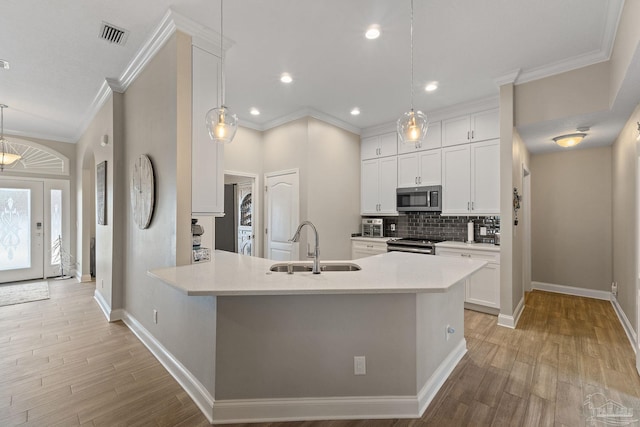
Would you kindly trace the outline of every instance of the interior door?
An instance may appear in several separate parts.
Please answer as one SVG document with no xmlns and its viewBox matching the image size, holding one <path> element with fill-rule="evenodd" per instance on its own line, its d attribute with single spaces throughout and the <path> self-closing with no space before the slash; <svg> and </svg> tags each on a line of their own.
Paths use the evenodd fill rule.
<svg viewBox="0 0 640 427">
<path fill-rule="evenodd" d="M 295 234 L 299 221 L 299 187 L 297 170 L 271 174 L 265 176 L 266 190 L 266 258 L 281 261 L 298 260 L 298 245 L 288 241 Z"/>
<path fill-rule="evenodd" d="M 43 182 L 34 181 L 0 180 L 0 283 L 43 278 L 44 274 L 44 250 L 43 246 L 44 232 L 43 197 Z"/>
</svg>

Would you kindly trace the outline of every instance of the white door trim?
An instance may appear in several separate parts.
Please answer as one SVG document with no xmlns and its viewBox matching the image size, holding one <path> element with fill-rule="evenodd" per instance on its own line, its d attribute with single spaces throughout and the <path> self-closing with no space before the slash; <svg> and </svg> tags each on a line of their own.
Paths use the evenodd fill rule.
<svg viewBox="0 0 640 427">
<path fill-rule="evenodd" d="M 261 224 L 260 223 L 263 216 L 261 213 L 261 191 L 257 190 L 263 187 L 260 181 L 260 175 L 254 173 L 225 170 L 224 175 L 229 175 L 245 177 L 253 180 L 252 183 L 252 198 L 253 210 L 252 233 L 253 237 L 252 248 L 252 256 L 257 257 L 262 256 L 259 254 L 262 242 Z"/>
</svg>

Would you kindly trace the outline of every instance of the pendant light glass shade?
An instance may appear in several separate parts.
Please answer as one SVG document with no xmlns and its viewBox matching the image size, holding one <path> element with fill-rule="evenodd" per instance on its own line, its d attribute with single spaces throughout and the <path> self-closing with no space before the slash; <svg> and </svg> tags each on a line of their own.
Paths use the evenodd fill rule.
<svg viewBox="0 0 640 427">
<path fill-rule="evenodd" d="M 397 122 L 397 131 L 402 143 L 419 143 L 423 141 L 426 135 L 428 128 L 428 121 L 426 115 L 419 111 L 415 112 L 412 108 L 410 111 L 403 114 Z"/>
<path fill-rule="evenodd" d="M 230 143 L 233 139 L 236 133 L 238 125 L 238 120 L 236 114 L 231 114 L 225 106 L 220 106 L 222 107 L 211 109 L 206 116 L 206 126 L 208 130 L 210 138 L 215 142 Z"/>
<path fill-rule="evenodd" d="M 236 115 L 231 113 L 225 105 L 225 76 L 223 39 L 223 0 L 220 0 L 220 39 L 221 77 L 220 81 L 221 97 L 221 103 L 219 107 L 209 110 L 205 119 L 208 132 L 210 137 L 214 142 L 225 143 L 230 143 L 233 139 L 236 133 L 238 125 L 238 120 Z"/>
<path fill-rule="evenodd" d="M 414 111 L 413 104 L 414 91 L 413 84 L 413 10 L 413 0 L 411 0 L 411 23 L 410 27 L 411 53 L 411 107 L 410 111 L 403 114 L 397 121 L 397 131 L 401 143 L 413 143 L 419 146 L 424 141 L 428 128 L 428 123 L 427 116 L 423 113 L 419 111 Z"/>
<path fill-rule="evenodd" d="M 3 170 L 5 166 L 11 165 L 22 158 L 22 156 L 16 152 L 16 151 L 12 146 L 9 141 L 4 138 L 3 113 L 4 109 L 9 107 L 3 104 L 0 104 L 0 149 L 2 150 L 0 153 L 0 170 Z"/>
</svg>

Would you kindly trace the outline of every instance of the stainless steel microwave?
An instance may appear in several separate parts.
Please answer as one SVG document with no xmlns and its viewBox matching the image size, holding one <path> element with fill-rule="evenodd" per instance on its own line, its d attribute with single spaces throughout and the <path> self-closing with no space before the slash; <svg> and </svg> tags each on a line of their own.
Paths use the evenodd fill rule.
<svg viewBox="0 0 640 427">
<path fill-rule="evenodd" d="M 436 186 L 425 186 L 417 187 L 397 188 L 397 210 L 400 212 L 438 212 L 442 211 L 442 188 L 441 184 Z"/>
</svg>

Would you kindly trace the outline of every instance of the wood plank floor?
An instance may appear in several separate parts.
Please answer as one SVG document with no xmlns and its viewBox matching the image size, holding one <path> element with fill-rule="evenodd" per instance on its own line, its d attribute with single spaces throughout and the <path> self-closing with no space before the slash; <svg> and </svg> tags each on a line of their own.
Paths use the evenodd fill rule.
<svg viewBox="0 0 640 427">
<path fill-rule="evenodd" d="M 250 424 L 261 427 L 342 427 L 357 426 L 388 427 L 457 426 L 589 426 L 583 407 L 584 400 L 591 398 L 597 404 L 602 395 L 634 410 L 637 419 L 640 414 L 640 379 L 635 369 L 635 355 L 609 302 L 535 291 L 527 295 L 526 308 L 516 330 L 497 327 L 495 317 L 471 311 L 465 311 L 465 333 L 469 350 L 420 420 L 372 420 L 326 421 Z M 50 281 L 51 299 L 0 308 L 0 425 L 59 426 L 114 426 L 127 425 L 160 426 L 204 426 L 209 424 L 189 397 L 122 322 L 108 324 L 93 299 L 94 285 L 69 281 Z"/>
</svg>

